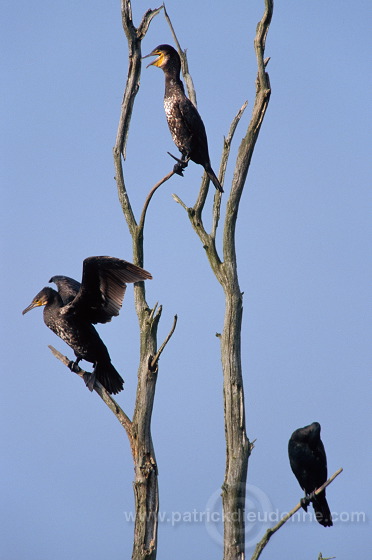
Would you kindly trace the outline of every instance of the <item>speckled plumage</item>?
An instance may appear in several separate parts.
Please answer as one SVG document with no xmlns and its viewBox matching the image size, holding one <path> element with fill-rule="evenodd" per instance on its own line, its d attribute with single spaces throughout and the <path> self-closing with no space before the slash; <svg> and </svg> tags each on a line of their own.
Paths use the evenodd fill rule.
<svg viewBox="0 0 372 560">
<path fill-rule="evenodd" d="M 24 310 L 23 314 L 37 306 L 44 306 L 43 318 L 46 325 L 72 348 L 77 358 L 76 363 L 83 359 L 94 364 L 94 370 L 85 380 L 88 387 L 92 391 L 96 379 L 104 386 L 109 393 L 116 394 L 123 389 L 123 380 L 112 364 L 108 351 L 92 323 L 106 323 L 119 314 L 126 288 L 126 282 L 135 282 L 152 278 L 148 272 L 126 261 L 112 257 L 90 257 L 84 260 L 82 280 L 81 284 L 74 279 L 64 276 L 53 276 L 50 281 L 57 285 L 58 291 L 48 287 L 43 288 L 33 299 L 30 305 Z"/>
<path fill-rule="evenodd" d="M 204 124 L 196 108 L 190 100 L 185 94 L 184 87 L 180 77 L 181 64 L 179 55 L 175 49 L 169 45 L 159 45 L 148 56 L 160 56 L 150 64 L 157 66 L 163 70 L 165 75 L 165 84 L 164 107 L 169 128 L 174 142 L 181 153 L 185 162 L 189 159 L 203 166 L 208 176 L 213 183 L 216 189 L 223 193 L 222 187 L 211 166 L 209 154 L 207 137 Z"/>
</svg>

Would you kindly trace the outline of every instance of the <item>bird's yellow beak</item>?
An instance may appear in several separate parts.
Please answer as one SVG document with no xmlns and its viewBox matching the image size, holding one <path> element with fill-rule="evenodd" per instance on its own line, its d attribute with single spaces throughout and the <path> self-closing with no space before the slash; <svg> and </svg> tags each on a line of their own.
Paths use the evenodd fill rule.
<svg viewBox="0 0 372 560">
<path fill-rule="evenodd" d="M 151 56 L 158 56 L 158 58 L 148 64 L 146 67 L 147 68 L 151 65 L 153 65 L 159 67 L 160 67 L 164 58 L 164 54 L 162 52 L 155 49 L 151 53 L 141 58 L 143 59 L 147 58 Z"/>
</svg>

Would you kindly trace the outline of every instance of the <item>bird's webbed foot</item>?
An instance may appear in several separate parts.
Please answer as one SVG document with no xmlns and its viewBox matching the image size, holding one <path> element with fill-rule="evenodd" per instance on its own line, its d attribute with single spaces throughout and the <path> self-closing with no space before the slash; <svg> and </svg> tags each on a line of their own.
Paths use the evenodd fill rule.
<svg viewBox="0 0 372 560">
<path fill-rule="evenodd" d="M 309 503 L 314 501 L 315 500 L 316 502 L 316 495 L 314 490 L 312 493 L 308 495 L 308 497 Z"/>
<path fill-rule="evenodd" d="M 189 157 L 181 159 L 180 159 L 173 155 L 169 152 L 167 152 L 177 163 L 175 164 L 173 168 L 173 172 L 183 177 L 183 173 L 184 169 L 188 166 L 188 163 L 190 159 Z"/>
<path fill-rule="evenodd" d="M 75 373 L 79 373 L 80 369 L 80 368 L 78 365 L 81 360 L 81 358 L 77 358 L 74 362 L 70 361 L 68 365 L 69 369 L 73 372 Z"/>
<path fill-rule="evenodd" d="M 176 163 L 173 168 L 173 172 L 183 177 L 184 176 L 183 173 L 184 168 L 181 163 Z"/>
</svg>

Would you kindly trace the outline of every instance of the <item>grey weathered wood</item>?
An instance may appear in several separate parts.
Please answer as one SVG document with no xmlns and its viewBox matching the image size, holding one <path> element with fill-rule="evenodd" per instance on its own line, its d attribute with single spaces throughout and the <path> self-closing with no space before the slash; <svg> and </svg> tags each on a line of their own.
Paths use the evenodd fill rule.
<svg viewBox="0 0 372 560">
<path fill-rule="evenodd" d="M 258 68 L 255 100 L 251 119 L 246 133 L 239 147 L 230 192 L 227 200 L 223 236 L 222 259 L 217 250 L 215 240 L 220 217 L 220 205 L 225 195 L 215 192 L 212 213 L 212 229 L 210 234 L 205 230 L 202 217 L 208 190 L 208 180 L 204 176 L 197 200 L 193 208 L 188 208 L 178 196 L 174 195 L 175 200 L 186 210 L 191 224 L 201 241 L 212 269 L 224 292 L 225 304 L 224 327 L 220 336 L 222 365 L 224 380 L 223 384 L 226 452 L 225 476 L 222 488 L 222 494 L 224 521 L 224 560 L 243 560 L 245 556 L 245 498 L 248 460 L 252 447 L 246 434 L 244 393 L 241 358 L 241 331 L 243 307 L 243 299 L 238 280 L 235 234 L 239 205 L 254 149 L 271 94 L 269 78 L 265 68 L 267 63 L 264 59 L 265 43 L 273 11 L 273 0 L 265 0 L 265 12 L 257 27 L 254 43 Z M 231 141 L 245 106 L 244 104 L 233 121 L 224 145 L 219 176 L 220 183 L 224 184 L 224 174 L 230 151 Z M 193 94 L 188 90 L 189 97 L 193 99 Z M 187 88 L 191 87 L 188 81 Z"/>
<path fill-rule="evenodd" d="M 151 432 L 151 420 L 154 401 L 158 367 L 159 352 L 157 346 L 157 330 L 161 314 L 161 307 L 149 308 L 146 298 L 144 281 L 134 285 L 135 307 L 139 323 L 140 337 L 140 352 L 136 398 L 130 437 L 134 466 L 135 521 L 132 560 L 155 560 L 157 551 L 158 510 L 159 506 L 158 483 L 158 472 Z M 159 182 L 150 192 L 147 198 L 138 225 L 133 212 L 125 184 L 122 161 L 125 157 L 126 145 L 135 97 L 138 91 L 141 67 L 141 42 L 152 19 L 162 9 L 148 10 L 143 17 L 141 24 L 136 28 L 133 23 L 130 0 L 122 0 L 122 23 L 127 38 L 129 55 L 128 74 L 123 98 L 115 146 L 113 152 L 117 186 L 120 203 L 132 238 L 133 262 L 139 266 L 143 266 L 144 262 L 143 234 L 147 209 L 154 192 L 168 177 Z M 173 328 L 165 343 L 170 339 Z"/>
</svg>

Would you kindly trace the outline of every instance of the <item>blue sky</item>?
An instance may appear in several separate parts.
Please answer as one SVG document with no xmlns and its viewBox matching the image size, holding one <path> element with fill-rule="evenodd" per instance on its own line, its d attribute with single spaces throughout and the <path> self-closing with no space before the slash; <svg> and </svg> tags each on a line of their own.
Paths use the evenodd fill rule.
<svg viewBox="0 0 372 560">
<path fill-rule="evenodd" d="M 319 553 L 339 559 L 362 558 L 370 545 L 370 418 L 369 351 L 370 325 L 367 289 L 371 277 L 368 216 L 370 165 L 368 54 L 370 48 L 367 2 L 277 2 L 267 44 L 272 96 L 253 159 L 239 213 L 237 239 L 240 285 L 245 297 L 242 341 L 248 436 L 257 442 L 249 463 L 248 506 L 274 514 L 292 509 L 302 494 L 289 466 L 286 445 L 293 430 L 314 421 L 320 421 L 330 474 L 343 466 L 344 472 L 328 489 L 329 505 L 339 519 L 330 530 L 302 520 L 288 524 L 274 536 L 262 557 L 317 558 Z M 82 260 L 88 256 L 106 254 L 131 260 L 131 242 L 117 198 L 112 156 L 127 68 L 127 44 L 121 26 L 120 1 L 82 0 L 78 3 L 6 2 L 1 32 L 3 63 L 1 162 L 3 251 L 2 300 L 1 491 L 0 560 L 102 560 L 111 556 L 130 558 L 132 541 L 133 467 L 126 435 L 110 411 L 49 353 L 48 343 L 69 354 L 68 348 L 44 326 L 40 309 L 22 317 L 21 312 L 52 275 L 65 274 L 80 280 Z M 145 232 L 145 266 L 155 278 L 147 284 L 147 303 L 164 305 L 158 340 L 164 339 L 177 312 L 179 319 L 176 332 L 161 359 L 153 421 L 153 436 L 159 469 L 160 502 L 159 557 L 163 560 L 198 558 L 213 560 L 222 556 L 220 523 L 204 523 L 208 511 L 219 507 L 218 493 L 224 477 L 224 440 L 221 368 L 217 333 L 222 329 L 224 297 L 182 208 L 171 198 L 174 191 L 189 205 L 194 204 L 202 168 L 191 163 L 184 178 L 175 177 L 158 191 L 150 206 Z M 237 130 L 225 186 L 227 198 L 237 147 L 246 129 L 253 106 L 256 70 L 252 39 L 263 9 L 263 2 L 214 2 L 212 15 L 209 2 L 189 1 L 186 7 L 171 1 L 166 4 L 183 48 L 187 48 L 200 111 L 208 133 L 212 166 L 218 170 L 222 141 L 238 108 L 247 98 L 250 104 Z M 133 117 L 124 172 L 132 205 L 137 217 L 150 188 L 172 168 L 167 151 L 175 152 L 162 109 L 164 79 L 161 70 L 143 69 Z M 114 363 L 127 382 L 117 401 L 131 417 L 136 384 L 138 337 L 132 289 L 128 288 L 121 316 L 99 329 Z M 156 17 L 143 43 L 143 54 L 172 39 L 162 15 Z M 264 525 L 259 521 L 247 525 L 247 555 Z M 136 25 L 150 4 L 133 1 Z M 205 216 L 212 205 L 209 195 Z M 364 513 L 357 522 L 354 512 Z"/>
</svg>

